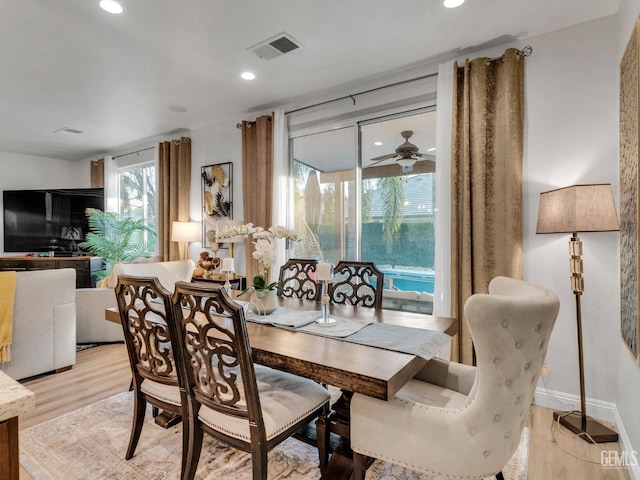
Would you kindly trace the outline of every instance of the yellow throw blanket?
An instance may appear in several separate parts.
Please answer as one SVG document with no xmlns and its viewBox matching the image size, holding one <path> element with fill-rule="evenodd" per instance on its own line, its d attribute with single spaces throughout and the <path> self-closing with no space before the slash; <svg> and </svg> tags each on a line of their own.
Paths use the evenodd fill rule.
<svg viewBox="0 0 640 480">
<path fill-rule="evenodd" d="M 12 335 L 13 319 L 16 282 L 16 271 L 9 271 L 7 272 L 0 272 L 0 363 L 4 363 L 10 361 L 10 346 L 12 342 Z"/>
</svg>

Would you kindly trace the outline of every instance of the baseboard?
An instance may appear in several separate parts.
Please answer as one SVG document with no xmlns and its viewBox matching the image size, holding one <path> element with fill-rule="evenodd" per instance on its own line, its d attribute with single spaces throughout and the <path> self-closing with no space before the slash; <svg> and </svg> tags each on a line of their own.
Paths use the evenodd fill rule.
<svg viewBox="0 0 640 480">
<path fill-rule="evenodd" d="M 614 403 L 587 398 L 586 402 L 587 414 L 591 417 L 613 423 L 614 429 L 618 432 L 619 440 L 619 444 L 622 451 L 627 453 L 627 457 L 629 461 L 626 466 L 630 476 L 631 480 L 640 480 L 640 456 L 635 452 L 624 427 L 624 424 Z M 580 409 L 580 396 L 552 390 L 548 390 L 542 387 L 537 387 L 534 398 L 534 404 L 555 410 L 559 410 L 563 411 Z M 639 461 L 634 461 L 636 457 Z"/>
<path fill-rule="evenodd" d="M 640 480 L 640 458 L 634 449 L 627 434 L 622 420 L 616 407 L 614 414 L 615 418 L 614 423 L 619 436 L 619 443 L 622 451 L 627 453 L 629 461 L 627 467 L 631 480 Z"/>
<path fill-rule="evenodd" d="M 573 410 L 580 410 L 580 396 L 558 391 L 546 389 L 542 387 L 538 387 L 535 392 L 534 403 L 538 405 L 556 410 L 566 411 Z M 587 397 L 586 402 L 587 415 L 596 419 L 604 420 L 609 422 L 616 423 L 615 417 L 617 412 L 615 403 L 591 399 Z"/>
</svg>

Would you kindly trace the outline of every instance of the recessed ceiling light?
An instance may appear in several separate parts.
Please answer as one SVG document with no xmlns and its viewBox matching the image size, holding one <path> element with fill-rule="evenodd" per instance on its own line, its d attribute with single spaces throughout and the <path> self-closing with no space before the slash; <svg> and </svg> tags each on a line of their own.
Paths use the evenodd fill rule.
<svg viewBox="0 0 640 480">
<path fill-rule="evenodd" d="M 465 0 L 444 0 L 443 3 L 443 5 L 447 8 L 455 8 L 463 4 Z"/>
<path fill-rule="evenodd" d="M 114 0 L 100 0 L 99 5 L 102 9 L 112 14 L 123 14 L 124 10 L 123 6 L 118 2 Z"/>
<path fill-rule="evenodd" d="M 183 106 L 177 105 L 172 105 L 167 108 L 171 111 L 181 113 L 187 112 L 187 108 Z"/>
<path fill-rule="evenodd" d="M 381 146 L 384 144 L 380 141 L 377 141 L 373 143 L 375 144 L 373 145 L 377 146 Z"/>
<path fill-rule="evenodd" d="M 430 148 L 426 151 L 431 152 L 436 151 L 436 148 L 434 147 Z"/>
<path fill-rule="evenodd" d="M 257 77 L 254 76 L 256 75 L 251 72 L 244 72 L 241 74 L 241 78 L 247 80 L 253 80 Z"/>
</svg>

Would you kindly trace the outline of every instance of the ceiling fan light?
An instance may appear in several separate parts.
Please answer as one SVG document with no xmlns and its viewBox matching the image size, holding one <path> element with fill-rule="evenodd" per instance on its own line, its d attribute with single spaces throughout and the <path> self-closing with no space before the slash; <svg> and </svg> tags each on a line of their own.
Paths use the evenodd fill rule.
<svg viewBox="0 0 640 480">
<path fill-rule="evenodd" d="M 465 0 L 444 0 L 443 3 L 443 5 L 447 8 L 455 8 L 463 4 Z"/>
<path fill-rule="evenodd" d="M 408 167 L 413 165 L 416 163 L 416 159 L 410 158 L 402 158 L 398 160 L 397 159 L 397 163 L 401 165 L 403 167 Z"/>
</svg>

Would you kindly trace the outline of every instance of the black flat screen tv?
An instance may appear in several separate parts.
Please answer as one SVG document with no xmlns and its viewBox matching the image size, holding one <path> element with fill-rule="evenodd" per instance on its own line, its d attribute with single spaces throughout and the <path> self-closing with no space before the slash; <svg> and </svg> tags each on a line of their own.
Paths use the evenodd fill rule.
<svg viewBox="0 0 640 480">
<path fill-rule="evenodd" d="M 82 254 L 77 244 L 85 240 L 89 229 L 85 209 L 90 208 L 104 210 L 104 188 L 93 188 L 89 189 L 49 189 L 27 190 L 3 190 L 4 252 L 53 252 L 57 256 L 70 256 Z"/>
</svg>

